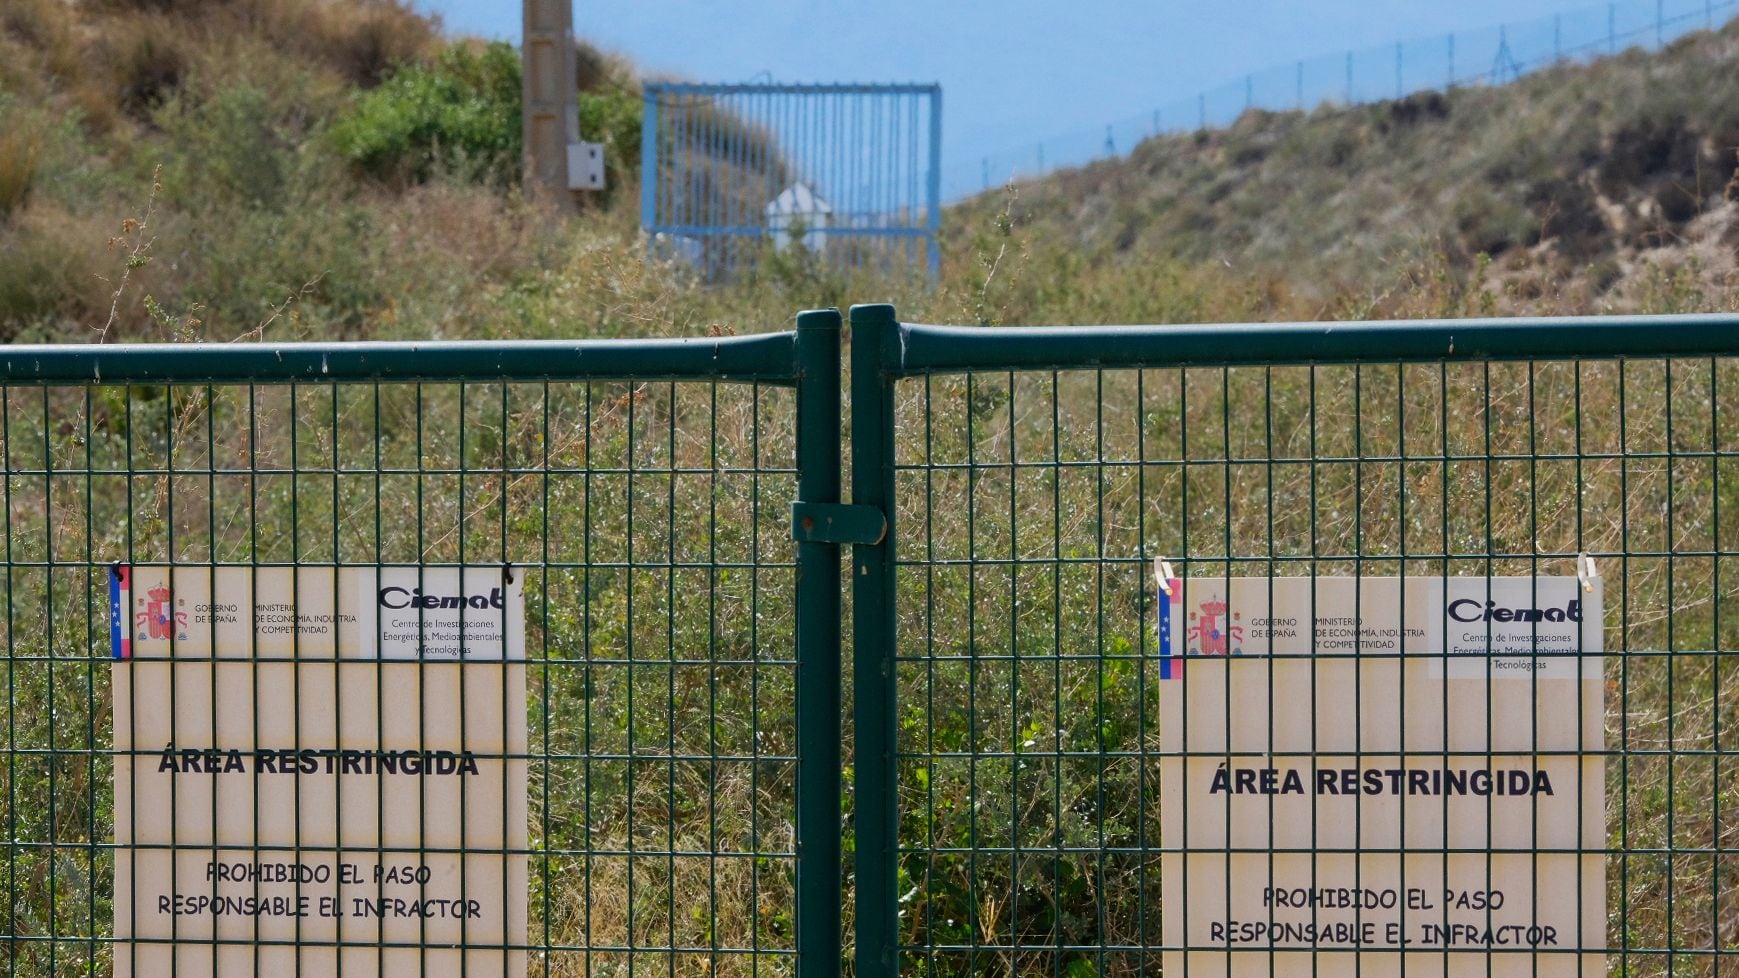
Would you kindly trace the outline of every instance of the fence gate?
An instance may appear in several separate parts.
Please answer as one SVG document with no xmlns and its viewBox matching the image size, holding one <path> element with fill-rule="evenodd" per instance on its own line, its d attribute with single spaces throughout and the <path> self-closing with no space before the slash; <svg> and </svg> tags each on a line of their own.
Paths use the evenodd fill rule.
<svg viewBox="0 0 1739 978">
<path fill-rule="evenodd" d="M 835 504 L 839 485 L 839 314 L 804 314 L 795 331 L 719 340 L 11 348 L 0 354 L 6 593 L 0 815 L 5 841 L 0 949 L 5 975 L 420 974 L 428 975 L 837 974 L 839 939 L 838 547 L 816 536 L 792 543 L 791 503 Z"/>
<path fill-rule="evenodd" d="M 1734 592 L 1739 341 L 1730 317 L 1218 327 L 967 329 L 899 324 L 887 305 L 852 310 L 853 500 L 888 512 L 889 533 L 854 554 L 858 975 L 1401 974 L 1729 974 L 1739 963 L 1739 774 Z"/>
<path fill-rule="evenodd" d="M 697 267 L 709 280 L 728 276 L 774 254 L 798 260 L 819 259 L 842 267 L 920 268 L 933 278 L 939 270 L 941 93 L 938 85 L 661 84 L 645 87 L 642 144 L 642 225 L 662 255 Z"/>
</svg>

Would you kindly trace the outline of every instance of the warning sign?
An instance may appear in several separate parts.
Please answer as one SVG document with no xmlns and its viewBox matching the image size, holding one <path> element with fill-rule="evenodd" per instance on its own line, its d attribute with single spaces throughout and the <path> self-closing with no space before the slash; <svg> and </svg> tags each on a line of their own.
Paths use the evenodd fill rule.
<svg viewBox="0 0 1739 978">
<path fill-rule="evenodd" d="M 1255 578 L 1171 580 L 1160 598 L 1163 930 L 1165 971 L 1199 975 L 1399 975 L 1405 971 L 1453 975 L 1604 975 L 1605 928 L 1602 648 L 1602 590 L 1599 578 Z"/>
<path fill-rule="evenodd" d="M 523 590 L 499 567 L 370 567 L 310 568 L 118 567 L 111 589 L 115 735 L 115 971 L 118 976 L 183 974 L 396 976 L 523 975 L 527 891 L 526 740 Z"/>
</svg>

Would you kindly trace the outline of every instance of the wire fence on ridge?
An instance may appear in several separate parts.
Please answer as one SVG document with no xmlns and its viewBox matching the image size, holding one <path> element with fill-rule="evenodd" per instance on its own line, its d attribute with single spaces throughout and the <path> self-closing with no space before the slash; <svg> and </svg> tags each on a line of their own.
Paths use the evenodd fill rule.
<svg viewBox="0 0 1739 978">
<path fill-rule="evenodd" d="M 1123 155 L 1148 138 L 1230 126 L 1247 111 L 1307 111 L 1319 106 L 1368 104 L 1456 88 L 1506 84 L 1562 63 L 1585 63 L 1636 48 L 1655 51 L 1694 31 L 1717 29 L 1739 11 L 1736 0 L 1623 0 L 1526 21 L 1327 54 L 1263 69 L 1191 95 L 1172 99 L 1146 112 L 973 158 L 954 160 L 943 175 L 943 200 L 956 201 L 1005 184 L 1039 178 L 1051 172 Z"/>
</svg>

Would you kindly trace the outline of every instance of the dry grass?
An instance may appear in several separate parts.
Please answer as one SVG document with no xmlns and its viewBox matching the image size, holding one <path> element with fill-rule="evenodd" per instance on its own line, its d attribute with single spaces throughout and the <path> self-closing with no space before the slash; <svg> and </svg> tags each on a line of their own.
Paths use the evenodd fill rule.
<svg viewBox="0 0 1739 978">
<path fill-rule="evenodd" d="M 249 0 L 240 14 L 265 38 L 311 62 L 327 66 L 351 84 L 368 88 L 379 83 L 393 65 L 425 59 L 437 49 L 440 39 L 434 24 L 399 0 Z"/>
<path fill-rule="evenodd" d="M 55 79 L 65 79 L 76 74 L 79 64 L 74 18 L 70 14 L 68 0 L 16 0 L 0 10 L 0 32 L 22 49 L 13 53 L 22 60 L 12 63 L 21 66 L 27 65 Z"/>
<path fill-rule="evenodd" d="M 25 202 L 36 174 L 41 147 L 41 136 L 27 126 L 9 126 L 0 136 L 0 221 L 4 221 Z"/>
<path fill-rule="evenodd" d="M 152 111 L 173 94 L 186 78 L 194 57 L 195 43 L 183 23 L 162 13 L 146 12 L 116 18 L 104 27 L 98 47 L 92 53 L 96 70 L 105 73 L 107 87 L 118 95 L 118 104 L 124 112 L 139 120 L 148 120 Z"/>
</svg>

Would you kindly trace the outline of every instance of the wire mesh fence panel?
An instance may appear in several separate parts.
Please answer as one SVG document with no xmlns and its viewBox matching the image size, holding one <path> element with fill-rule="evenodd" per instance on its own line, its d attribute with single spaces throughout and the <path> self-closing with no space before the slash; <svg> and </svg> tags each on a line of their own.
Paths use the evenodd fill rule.
<svg viewBox="0 0 1739 978">
<path fill-rule="evenodd" d="M 1705 317 L 1232 329 L 970 330 L 898 325 L 888 307 L 861 307 L 853 318 L 853 506 L 838 506 L 837 314 L 805 314 L 796 333 L 688 344 L 9 353 L 0 404 L 6 558 L 3 947 L 9 973 L 832 974 L 840 949 L 840 774 L 851 777 L 859 974 L 1337 972 L 1724 974 L 1735 968 L 1734 797 L 1729 527 L 1735 370 L 1729 319 Z M 839 763 L 838 542 L 854 542 L 854 761 Z"/>
<path fill-rule="evenodd" d="M 893 274 L 912 269 L 934 277 L 939 266 L 941 92 L 936 85 L 829 85 L 661 83 L 646 85 L 642 143 L 642 224 L 662 258 L 693 267 L 707 281 L 745 273 L 765 262 L 799 266 L 819 262 L 842 268 L 870 268 Z"/>
<path fill-rule="evenodd" d="M 530 351 L 532 367 L 499 368 L 496 349 L 459 350 L 463 376 L 408 357 L 412 380 L 351 347 L 320 352 L 318 369 L 196 383 L 19 381 L 0 390 L 7 600 L 0 803 L 6 841 L 0 945 L 8 975 L 384 973 L 573 975 L 794 974 L 797 762 L 795 559 L 787 518 L 798 480 L 790 334 L 775 334 L 737 358 L 698 351 L 734 382 L 710 380 L 705 368 L 682 380 L 561 380 L 561 351 Z M 653 351 L 638 372 L 684 377 Z"/>
<path fill-rule="evenodd" d="M 1739 409 L 1739 360 L 1650 344 L 1647 322 L 1633 327 L 1634 355 L 1602 357 L 1599 337 L 1566 346 L 1511 326 L 1517 353 L 1482 357 L 1476 329 L 1413 347 L 1381 336 L 1317 350 L 1205 329 L 1180 344 L 1166 328 L 1086 331 L 1026 345 L 1033 331 L 896 326 L 885 307 L 859 308 L 854 364 L 879 345 L 887 424 L 856 472 L 881 484 L 894 518 L 885 556 L 859 551 L 858 685 L 879 655 L 893 678 L 858 699 L 859 971 L 865 974 L 1726 974 L 1739 973 L 1739 887 L 1735 712 L 1732 413 Z"/>
</svg>

